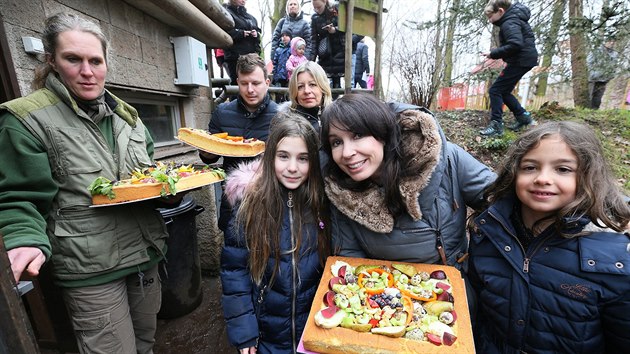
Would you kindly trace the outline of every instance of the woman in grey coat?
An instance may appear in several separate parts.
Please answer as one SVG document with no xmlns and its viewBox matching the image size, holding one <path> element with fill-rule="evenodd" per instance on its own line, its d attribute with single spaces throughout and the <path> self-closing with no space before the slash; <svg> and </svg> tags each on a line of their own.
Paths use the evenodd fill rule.
<svg viewBox="0 0 630 354">
<path fill-rule="evenodd" d="M 447 141 L 432 114 L 428 111 L 416 106 L 383 103 L 371 95 L 361 94 L 348 94 L 335 101 L 325 109 L 321 117 L 322 148 L 329 161 L 324 168 L 326 192 L 333 206 L 333 249 L 338 255 L 346 256 L 423 263 L 447 264 L 462 269 L 467 255 L 468 243 L 466 233 L 467 206 L 476 207 L 482 202 L 483 191 L 495 178 L 495 174 L 460 147 Z"/>
<path fill-rule="evenodd" d="M 272 42 L 271 53 L 275 53 L 276 48 L 279 46 L 281 39 L 282 33 L 286 32 L 290 33 L 292 37 L 300 37 L 304 39 L 306 43 L 305 57 L 310 58 L 311 50 L 311 31 L 310 24 L 303 18 L 303 14 L 299 0 L 288 0 L 286 4 L 286 16 L 279 20 L 275 28 L 272 38 Z"/>
</svg>

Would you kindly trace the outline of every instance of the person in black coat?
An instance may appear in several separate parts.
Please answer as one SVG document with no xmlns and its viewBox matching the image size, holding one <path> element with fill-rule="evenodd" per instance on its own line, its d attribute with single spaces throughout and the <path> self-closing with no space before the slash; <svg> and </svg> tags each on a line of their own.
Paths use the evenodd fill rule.
<svg viewBox="0 0 630 354">
<path fill-rule="evenodd" d="M 479 133 L 484 136 L 501 136 L 503 132 L 503 104 L 505 104 L 515 116 L 516 122 L 508 127 L 512 130 L 517 131 L 524 127 L 534 123 L 529 112 L 525 110 L 511 93 L 520 79 L 537 64 L 538 54 L 535 45 L 535 39 L 534 34 L 528 22 L 531 15 L 530 9 L 521 3 L 514 3 L 510 0 L 490 0 L 483 11 L 492 24 L 499 27 L 500 46 L 483 55 L 491 59 L 501 59 L 507 64 L 489 90 L 491 113 L 491 120 L 489 125 Z"/>
<path fill-rule="evenodd" d="M 258 25 L 256 18 L 249 14 L 245 7 L 246 0 L 230 0 L 226 7 L 227 11 L 231 14 L 235 24 L 234 28 L 227 32 L 231 37 L 233 41 L 233 46 L 224 49 L 224 60 L 227 65 L 228 73 L 231 80 L 231 85 L 237 85 L 236 81 L 237 77 L 236 63 L 240 55 L 252 53 L 260 53 L 261 49 L 261 40 L 262 32 Z"/>
<path fill-rule="evenodd" d="M 315 12 L 311 18 L 312 50 L 311 55 L 309 60 L 316 61 L 325 70 L 327 74 L 332 80 L 333 88 L 341 88 L 341 79 L 344 75 L 345 65 L 345 33 L 340 31 L 338 27 L 338 10 L 337 6 L 331 6 L 328 0 L 312 0 L 313 8 Z"/>
</svg>

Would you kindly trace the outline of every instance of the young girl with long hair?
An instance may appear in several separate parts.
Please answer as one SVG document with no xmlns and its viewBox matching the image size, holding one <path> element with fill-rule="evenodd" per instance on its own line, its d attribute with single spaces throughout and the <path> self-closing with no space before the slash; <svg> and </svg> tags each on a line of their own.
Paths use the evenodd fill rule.
<svg viewBox="0 0 630 354">
<path fill-rule="evenodd" d="M 531 129 L 515 141 L 498 173 L 498 179 L 485 191 L 489 208 L 474 217 L 471 230 L 469 275 L 479 301 L 474 330 L 478 353 L 596 353 L 628 351 L 630 343 L 630 238 L 622 232 L 630 220 L 630 207 L 625 202 L 607 165 L 597 136 L 586 125 L 565 121 L 546 123 Z"/>
<path fill-rule="evenodd" d="M 286 112 L 278 114 L 272 121 L 264 155 L 260 161 L 241 166 L 228 176 L 225 193 L 231 203 L 238 206 L 235 216 L 225 234 L 225 244 L 221 258 L 221 277 L 223 288 L 223 307 L 229 341 L 243 353 L 290 353 L 295 351 L 308 316 L 311 304 L 319 283 L 325 259 L 329 254 L 330 240 L 326 202 L 318 155 L 319 143 L 318 134 L 307 120 L 298 115 Z"/>
</svg>

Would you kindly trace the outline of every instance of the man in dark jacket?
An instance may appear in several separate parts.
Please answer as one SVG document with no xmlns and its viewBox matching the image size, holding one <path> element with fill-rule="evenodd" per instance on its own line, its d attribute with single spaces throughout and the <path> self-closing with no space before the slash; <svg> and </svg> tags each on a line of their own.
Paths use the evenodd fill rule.
<svg viewBox="0 0 630 354">
<path fill-rule="evenodd" d="M 264 61 L 256 54 L 247 54 L 239 57 L 236 67 L 238 78 L 239 94 L 236 100 L 220 104 L 213 113 L 210 121 L 208 130 L 212 133 L 226 132 L 231 136 L 241 136 L 246 139 L 251 138 L 266 141 L 268 136 L 270 122 L 278 110 L 277 104 L 271 100 L 268 91 L 270 82 Z M 231 214 L 231 208 L 226 201 L 222 198 L 218 225 L 221 230 L 225 230 Z M 223 157 L 223 167 L 226 172 L 232 171 L 240 162 L 254 158 L 232 157 Z M 218 161 L 220 156 L 206 152 L 200 151 L 200 157 L 204 163 L 213 163 Z"/>
<path fill-rule="evenodd" d="M 525 110 L 511 93 L 520 79 L 537 64 L 538 54 L 535 45 L 535 36 L 528 22 L 532 12 L 522 3 L 514 3 L 510 0 L 490 0 L 486 6 L 484 11 L 490 22 L 499 27 L 500 46 L 483 55 L 491 59 L 501 59 L 507 64 L 489 90 L 491 113 L 491 120 L 489 126 L 479 132 L 484 136 L 501 136 L 503 132 L 503 103 L 507 106 L 514 115 L 516 122 L 508 127 L 515 131 L 534 123 L 529 112 Z"/>
<path fill-rule="evenodd" d="M 262 31 L 258 26 L 256 18 L 249 14 L 245 7 L 246 0 L 230 0 L 226 7 L 227 11 L 231 14 L 235 24 L 233 29 L 226 32 L 231 36 L 233 42 L 233 46 L 224 49 L 224 60 L 227 65 L 229 74 L 231 81 L 231 85 L 236 85 L 237 74 L 236 63 L 240 55 L 252 53 L 260 54 L 261 48 L 261 39 Z"/>
</svg>

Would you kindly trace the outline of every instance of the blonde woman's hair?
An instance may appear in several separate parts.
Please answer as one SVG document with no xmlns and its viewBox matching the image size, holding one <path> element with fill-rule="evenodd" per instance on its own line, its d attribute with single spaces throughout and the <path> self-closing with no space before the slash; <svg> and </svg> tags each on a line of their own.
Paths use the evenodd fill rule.
<svg viewBox="0 0 630 354">
<path fill-rule="evenodd" d="M 297 82 L 299 74 L 306 72 L 311 74 L 319 87 L 322 91 L 322 98 L 321 107 L 324 108 L 328 106 L 332 101 L 332 94 L 329 81 L 326 73 L 320 65 L 312 61 L 308 61 L 299 65 L 293 72 L 289 81 L 289 97 L 291 101 L 291 108 L 295 109 L 298 105 L 297 99 L 298 93 L 298 86 Z"/>
</svg>

